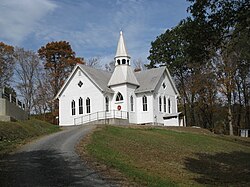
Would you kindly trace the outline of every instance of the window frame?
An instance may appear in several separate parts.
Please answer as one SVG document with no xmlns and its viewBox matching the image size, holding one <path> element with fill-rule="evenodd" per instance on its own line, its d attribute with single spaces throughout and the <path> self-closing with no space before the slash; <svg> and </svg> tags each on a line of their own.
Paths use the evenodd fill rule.
<svg viewBox="0 0 250 187">
<path fill-rule="evenodd" d="M 116 102 L 119 102 L 124 100 L 123 96 L 119 91 L 116 95 Z"/>
<path fill-rule="evenodd" d="M 145 95 L 143 95 L 142 100 L 142 105 L 143 109 L 142 107 L 143 111 L 148 111 L 147 108 L 147 96 Z"/>
<path fill-rule="evenodd" d="M 168 99 L 168 112 L 170 115 L 171 111 L 171 101 L 169 97 Z"/>
<path fill-rule="evenodd" d="M 134 98 L 131 94 L 130 99 L 130 109 L 133 113 L 134 109 Z"/>
<path fill-rule="evenodd" d="M 81 96 L 78 101 L 79 103 L 79 114 L 83 114 L 83 100 Z"/>
<path fill-rule="evenodd" d="M 71 114 L 72 116 L 76 115 L 75 101 L 73 99 L 71 102 Z"/>
<path fill-rule="evenodd" d="M 91 104 L 90 99 L 88 96 L 86 99 L 86 112 L 87 114 L 91 113 L 91 109 L 90 106 L 91 108 L 90 102 Z"/>
<path fill-rule="evenodd" d="M 108 112 L 109 110 L 109 97 L 107 95 L 105 98 L 105 111 Z"/>
<path fill-rule="evenodd" d="M 159 98 L 159 112 L 162 112 L 162 100 L 160 95 Z"/>
<path fill-rule="evenodd" d="M 166 104 L 167 106 L 166 97 L 165 95 L 163 99 L 163 106 L 165 114 L 167 110 Z"/>
</svg>

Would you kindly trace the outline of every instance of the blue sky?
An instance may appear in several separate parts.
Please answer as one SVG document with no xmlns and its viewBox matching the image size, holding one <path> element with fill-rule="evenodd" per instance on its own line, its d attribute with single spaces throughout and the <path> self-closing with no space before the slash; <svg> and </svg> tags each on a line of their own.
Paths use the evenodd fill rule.
<svg viewBox="0 0 250 187">
<path fill-rule="evenodd" d="M 0 40 L 7 44 L 21 47 L 31 50 L 36 51 L 42 46 L 52 41 L 66 40 L 70 43 L 77 56 L 83 57 L 87 59 L 94 57 L 99 57 L 102 64 L 109 63 L 114 57 L 119 36 L 120 29 L 122 29 L 129 54 L 133 60 L 141 59 L 144 63 L 148 63 L 147 58 L 152 41 L 167 29 L 176 26 L 180 20 L 185 18 L 189 15 L 186 10 L 189 4 L 186 0 L 0 0 Z"/>
</svg>

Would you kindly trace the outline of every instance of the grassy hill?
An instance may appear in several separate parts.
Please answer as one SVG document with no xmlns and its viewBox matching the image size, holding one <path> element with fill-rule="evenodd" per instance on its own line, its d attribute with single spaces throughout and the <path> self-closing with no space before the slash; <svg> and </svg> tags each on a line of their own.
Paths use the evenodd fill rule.
<svg viewBox="0 0 250 187">
<path fill-rule="evenodd" d="M 103 163 L 111 168 L 115 168 L 128 177 L 130 181 L 135 181 L 141 185 L 150 186 L 200 186 L 205 185 L 214 186 L 250 186 L 250 143 L 249 139 L 240 139 L 238 136 L 233 138 L 229 137 L 215 135 L 207 131 L 188 128 L 176 128 L 172 129 L 164 128 L 130 128 L 110 126 L 105 126 L 94 132 L 86 144 L 82 143 L 80 148 L 85 150 L 89 156 L 89 158 L 94 157 L 99 163 Z"/>
<path fill-rule="evenodd" d="M 59 131 L 59 127 L 40 120 L 34 119 L 30 119 L 32 120 L 28 120 L 13 122 L 0 122 L 0 156 L 2 156 L 14 150 L 20 145 L 26 143 L 32 139 L 36 138 L 43 135 L 52 133 L 58 131 Z"/>
</svg>

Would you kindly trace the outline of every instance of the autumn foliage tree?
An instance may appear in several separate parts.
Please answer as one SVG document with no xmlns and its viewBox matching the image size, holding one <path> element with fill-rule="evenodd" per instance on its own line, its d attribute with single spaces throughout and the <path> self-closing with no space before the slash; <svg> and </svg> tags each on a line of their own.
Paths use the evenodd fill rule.
<svg viewBox="0 0 250 187">
<path fill-rule="evenodd" d="M 47 80 L 49 80 L 49 88 L 46 89 L 51 89 L 51 95 L 50 100 L 51 102 L 60 89 L 66 79 L 77 63 L 84 63 L 82 58 L 79 58 L 75 56 L 75 52 L 73 51 L 69 42 L 63 41 L 60 41 L 56 42 L 52 42 L 48 43 L 44 46 L 41 47 L 38 51 L 39 56 L 40 58 L 43 62 L 47 77 Z M 57 113 L 58 106 L 57 102 L 53 102 L 51 107 L 53 112 Z"/>
<path fill-rule="evenodd" d="M 64 41 L 61 41 L 57 42 L 52 42 L 45 45 L 47 46 L 42 46 L 38 51 L 40 59 L 43 61 L 45 70 L 48 72 L 48 76 L 50 77 L 50 83 L 53 89 L 53 96 L 55 96 L 73 68 L 77 63 L 83 63 L 82 59 L 75 57 L 75 53 L 72 49 L 69 43 L 69 42 Z"/>
</svg>

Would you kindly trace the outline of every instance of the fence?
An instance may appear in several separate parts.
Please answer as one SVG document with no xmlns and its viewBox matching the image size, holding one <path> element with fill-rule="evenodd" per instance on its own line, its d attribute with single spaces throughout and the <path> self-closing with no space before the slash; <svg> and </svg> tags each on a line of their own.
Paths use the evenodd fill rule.
<svg viewBox="0 0 250 187">
<path fill-rule="evenodd" d="M 112 118 L 119 119 L 128 119 L 128 112 L 124 111 L 113 110 L 111 111 L 101 111 L 85 115 L 74 119 L 74 125 L 78 125 L 90 122 L 99 120 L 112 119 Z"/>
<path fill-rule="evenodd" d="M 13 103 L 19 107 L 24 110 L 25 108 L 25 104 L 20 101 L 14 96 L 10 94 L 5 92 L 4 89 L 0 88 L 0 98 L 1 98 L 5 99 L 11 103 Z"/>
</svg>

